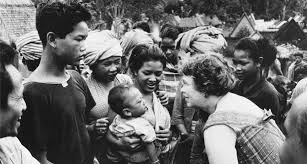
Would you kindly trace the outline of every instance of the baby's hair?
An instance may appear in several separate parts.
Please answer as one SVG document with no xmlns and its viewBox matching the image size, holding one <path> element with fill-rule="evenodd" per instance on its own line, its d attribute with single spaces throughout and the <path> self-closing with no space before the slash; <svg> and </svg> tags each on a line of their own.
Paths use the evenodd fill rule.
<svg viewBox="0 0 307 164">
<path fill-rule="evenodd" d="M 132 85 L 122 84 L 117 86 L 116 86 L 111 89 L 108 96 L 108 102 L 110 107 L 113 111 L 121 116 L 123 116 L 123 110 L 125 107 L 124 101 L 127 95 L 127 91 L 128 93 L 130 89 L 134 87 Z"/>
</svg>

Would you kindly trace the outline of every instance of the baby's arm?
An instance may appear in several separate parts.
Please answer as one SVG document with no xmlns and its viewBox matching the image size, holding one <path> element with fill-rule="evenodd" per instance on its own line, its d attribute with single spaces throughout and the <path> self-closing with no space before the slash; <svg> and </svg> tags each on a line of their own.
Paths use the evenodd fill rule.
<svg viewBox="0 0 307 164">
<path fill-rule="evenodd" d="M 156 149 L 154 143 L 152 142 L 148 143 L 145 143 L 145 147 L 149 157 L 152 163 L 153 164 L 160 164 L 158 157 L 156 153 Z"/>
</svg>

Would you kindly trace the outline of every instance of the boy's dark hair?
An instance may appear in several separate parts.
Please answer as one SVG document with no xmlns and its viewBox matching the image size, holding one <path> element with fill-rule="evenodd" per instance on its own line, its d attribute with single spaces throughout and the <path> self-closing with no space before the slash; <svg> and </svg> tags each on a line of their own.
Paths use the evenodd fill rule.
<svg viewBox="0 0 307 164">
<path fill-rule="evenodd" d="M 1 95 L 0 102 L 0 109 L 6 109 L 8 104 L 8 96 L 13 90 L 13 83 L 11 78 L 9 74 L 5 68 L 6 65 L 13 64 L 15 56 L 16 56 L 17 52 L 11 47 L 6 43 L 4 41 L 0 40 L 0 97 Z"/>
<path fill-rule="evenodd" d="M 180 33 L 179 29 L 175 26 L 168 24 L 164 24 L 166 25 L 163 25 L 160 31 L 160 36 L 162 39 L 165 38 L 170 38 L 174 40 L 176 40 L 178 36 Z"/>
<path fill-rule="evenodd" d="M 262 65 L 266 67 L 271 66 L 274 62 L 276 58 L 277 52 L 277 50 L 273 43 L 271 43 L 268 39 L 264 38 L 260 38 L 262 39 L 257 40 L 257 44 L 260 52 L 260 56 L 264 57 L 263 58 L 263 62 Z"/>
<path fill-rule="evenodd" d="M 127 95 L 125 94 L 133 87 L 130 85 L 123 84 L 116 86 L 111 89 L 108 96 L 108 102 L 110 107 L 114 112 L 123 117 L 123 109 L 126 108 L 124 102 L 125 99 Z"/>
<path fill-rule="evenodd" d="M 73 31 L 74 26 L 79 23 L 83 21 L 88 21 L 92 18 L 90 12 L 79 4 L 75 3 L 68 3 L 68 4 L 60 2 L 54 2 L 52 3 L 42 3 L 38 6 L 37 10 L 36 19 L 36 27 L 39 34 L 39 36 L 42 42 L 43 47 L 45 47 L 47 42 L 47 38 L 46 37 L 48 32 L 54 32 L 58 38 L 65 38 L 66 35 Z"/>
<path fill-rule="evenodd" d="M 148 23 L 143 21 L 138 21 L 140 22 L 137 22 L 134 24 L 132 28 L 134 29 L 139 28 L 148 33 L 150 33 L 150 27 Z"/>
<path fill-rule="evenodd" d="M 137 45 L 132 51 L 128 64 L 131 71 L 132 72 L 138 72 L 138 70 L 142 67 L 145 62 L 152 61 L 159 61 L 162 63 L 163 67 L 163 70 L 166 66 L 166 58 L 162 50 L 156 45 Z"/>
<path fill-rule="evenodd" d="M 249 52 L 249 58 L 250 58 L 255 62 L 259 62 L 259 58 L 261 57 L 260 54 L 258 46 L 256 41 L 251 38 L 243 38 L 238 41 L 238 42 L 235 46 L 235 50 L 241 50 Z"/>
</svg>

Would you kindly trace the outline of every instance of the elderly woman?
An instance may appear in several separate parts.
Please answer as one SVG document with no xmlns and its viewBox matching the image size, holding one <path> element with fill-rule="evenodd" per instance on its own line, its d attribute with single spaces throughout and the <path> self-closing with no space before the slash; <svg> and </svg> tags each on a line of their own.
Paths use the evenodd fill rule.
<svg viewBox="0 0 307 164">
<path fill-rule="evenodd" d="M 155 92 L 160 81 L 162 77 L 163 71 L 166 65 L 166 59 L 161 49 L 154 45 L 137 45 L 132 51 L 131 56 L 129 62 L 129 66 L 134 82 L 135 87 L 140 90 L 142 94 L 146 104 L 148 110 L 142 117 L 148 120 L 154 127 L 156 134 L 157 140 L 160 141 L 158 146 L 160 151 L 167 151 L 171 147 L 167 144 L 170 138 L 170 116 L 166 108 L 162 105 Z M 118 137 L 114 136 L 110 133 L 108 133 L 108 140 L 113 144 L 112 148 L 117 149 L 124 149 L 128 146 L 132 147 L 131 152 L 136 145 L 140 145 L 139 140 L 135 140 L 135 144 L 133 146 L 125 141 L 125 137 Z M 107 156 L 112 160 L 112 155 L 110 154 Z"/>
<path fill-rule="evenodd" d="M 122 49 L 118 40 L 114 37 L 115 35 L 110 31 L 94 31 L 89 33 L 89 35 L 86 41 L 86 52 L 85 56 L 84 61 L 90 68 L 92 72 L 90 76 L 86 81 L 96 104 L 89 112 L 87 117 L 89 125 L 88 124 L 88 129 L 92 136 L 96 140 L 95 147 L 97 153 L 96 156 L 101 163 L 103 161 L 107 146 L 104 142 L 104 135 L 107 131 L 109 123 L 115 116 L 115 113 L 110 109 L 107 101 L 107 97 L 110 90 L 116 85 L 125 83 L 132 84 L 131 78 L 127 75 L 119 74 L 121 66 Z"/>
<path fill-rule="evenodd" d="M 176 41 L 176 46 L 179 51 L 179 68 L 187 61 L 196 54 L 200 53 L 204 54 L 207 52 L 220 52 L 226 47 L 227 43 L 220 30 L 214 27 L 210 26 L 204 27 L 199 27 L 180 34 Z M 176 126 L 181 136 L 181 141 L 178 147 L 176 157 L 176 163 L 180 163 L 184 164 L 189 162 L 190 150 L 192 146 L 194 134 L 195 126 L 197 122 L 198 118 L 198 114 L 194 108 L 187 107 L 186 102 L 183 98 L 180 90 L 182 86 L 181 81 L 178 86 L 173 108 L 172 119 L 172 124 Z"/>
<path fill-rule="evenodd" d="M 205 123 L 204 118 L 200 117 L 200 122 L 196 129 L 191 158 L 191 163 L 193 163 L 209 161 L 210 164 L 265 163 L 275 164 L 279 163 L 278 150 L 284 140 L 284 136 L 277 126 L 272 117 L 271 113 L 265 112 L 249 100 L 233 93 L 229 92 L 234 85 L 234 78 L 232 73 L 225 60 L 218 54 L 209 53 L 208 55 L 198 57 L 185 65 L 182 70 L 183 74 L 183 86 L 181 90 L 183 94 L 188 106 L 195 107 L 201 111 L 209 114 L 209 117 Z"/>
</svg>

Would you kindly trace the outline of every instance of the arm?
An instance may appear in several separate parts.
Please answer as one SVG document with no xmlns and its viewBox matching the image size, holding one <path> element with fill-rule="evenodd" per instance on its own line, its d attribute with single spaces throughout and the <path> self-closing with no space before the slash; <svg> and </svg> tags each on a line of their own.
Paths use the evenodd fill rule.
<svg viewBox="0 0 307 164">
<path fill-rule="evenodd" d="M 113 135 L 109 130 L 106 135 L 106 139 L 112 144 L 117 147 L 118 147 L 118 149 L 122 150 L 126 150 L 133 149 L 139 145 L 141 141 L 139 138 L 133 137 L 124 137 L 118 138 Z"/>
<path fill-rule="evenodd" d="M 158 155 L 157 157 L 155 146 L 153 143 L 153 142 L 149 143 L 145 143 L 145 147 L 149 157 L 152 163 L 158 164 L 159 162 Z"/>
<path fill-rule="evenodd" d="M 236 134 L 233 130 L 228 127 L 224 125 L 218 125 L 207 128 L 203 133 L 204 137 L 205 148 L 208 158 L 210 164 L 238 164 L 237 153 L 235 148 L 236 138 Z"/>
<path fill-rule="evenodd" d="M 174 105 L 172 113 L 172 124 L 176 126 L 176 127 L 179 131 L 179 132 L 184 134 L 188 134 L 188 132 L 184 124 L 183 113 L 183 102 L 182 95 L 181 91 L 182 83 L 180 82 L 176 92 L 176 96 L 174 101 Z"/>
<path fill-rule="evenodd" d="M 36 154 L 34 155 L 36 158 L 36 160 L 37 158 L 40 163 L 41 164 L 54 164 L 47 160 L 46 154 L 47 156 L 47 151 L 43 151 L 41 152 L 34 153 Z"/>
</svg>

